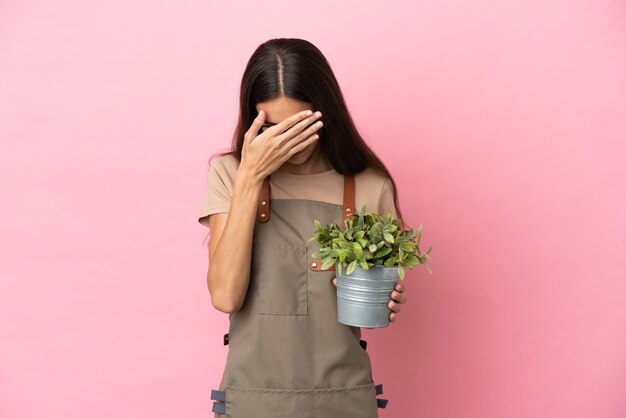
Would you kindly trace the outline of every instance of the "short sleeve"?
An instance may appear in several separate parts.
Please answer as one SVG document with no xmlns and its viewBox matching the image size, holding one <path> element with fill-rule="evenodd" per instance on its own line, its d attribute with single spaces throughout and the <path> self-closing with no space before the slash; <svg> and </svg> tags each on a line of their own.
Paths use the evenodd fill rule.
<svg viewBox="0 0 626 418">
<path fill-rule="evenodd" d="M 380 193 L 378 205 L 378 212 L 384 219 L 390 212 L 395 219 L 397 216 L 394 199 L 394 191 L 393 184 L 390 178 L 386 178 L 384 182 Z"/>
<path fill-rule="evenodd" d="M 213 161 L 209 168 L 207 182 L 208 187 L 199 214 L 198 222 L 208 228 L 208 216 L 215 213 L 228 213 L 229 211 L 232 198 L 232 191 L 234 179 L 233 173 L 229 173 L 224 162 L 224 158 L 221 157 Z"/>
</svg>

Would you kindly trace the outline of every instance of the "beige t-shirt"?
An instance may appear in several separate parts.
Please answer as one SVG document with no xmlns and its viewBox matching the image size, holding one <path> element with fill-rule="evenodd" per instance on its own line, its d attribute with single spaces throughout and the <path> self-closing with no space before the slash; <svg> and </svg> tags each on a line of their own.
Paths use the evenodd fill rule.
<svg viewBox="0 0 626 418">
<path fill-rule="evenodd" d="M 270 175 L 270 199 L 299 199 L 312 200 L 341 205 L 343 204 L 343 190 L 344 180 L 343 176 L 332 168 L 327 171 L 318 173 L 302 175 L 276 171 Z M 209 168 L 208 177 L 208 189 L 203 202 L 198 220 L 201 224 L 208 228 L 208 216 L 215 213 L 229 213 L 233 187 L 239 162 L 233 155 L 224 155 L 215 159 Z M 360 213 L 362 205 L 366 203 L 366 213 L 375 212 L 386 217 L 388 212 L 397 217 L 394 201 L 393 186 L 389 178 L 368 167 L 360 173 L 355 175 L 355 212 Z"/>
</svg>

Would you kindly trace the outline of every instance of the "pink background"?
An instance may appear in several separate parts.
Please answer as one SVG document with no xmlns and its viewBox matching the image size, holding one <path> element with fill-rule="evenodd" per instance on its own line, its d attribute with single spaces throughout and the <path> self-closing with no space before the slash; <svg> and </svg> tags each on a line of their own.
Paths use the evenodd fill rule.
<svg viewBox="0 0 626 418">
<path fill-rule="evenodd" d="M 389 404 L 380 417 L 461 418 L 616 418 L 626 416 L 626 221 L 626 142 L 626 5 L 620 1 L 593 0 L 329 2 L 236 2 L 180 1 L 3 1 L 0 6 L 0 159 L 2 250 L 0 293 L 0 417 L 209 417 L 211 389 L 218 386 L 228 347 L 221 342 L 228 328 L 228 316 L 212 308 L 205 280 L 207 265 L 206 230 L 196 221 L 205 189 L 209 155 L 228 146 L 235 123 L 240 76 L 249 57 L 258 44 L 272 37 L 300 37 L 315 43 L 329 59 L 362 134 L 388 165 L 398 183 L 401 206 L 411 226 L 424 225 L 423 248 L 432 245 L 432 276 L 422 267 L 410 271 L 406 280 L 408 300 L 396 323 L 383 330 L 364 330 L 377 384 L 382 382 Z"/>
</svg>

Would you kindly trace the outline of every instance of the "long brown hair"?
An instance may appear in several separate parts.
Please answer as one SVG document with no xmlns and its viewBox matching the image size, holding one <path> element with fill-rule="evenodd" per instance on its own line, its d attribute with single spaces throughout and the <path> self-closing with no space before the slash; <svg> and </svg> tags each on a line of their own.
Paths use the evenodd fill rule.
<svg viewBox="0 0 626 418">
<path fill-rule="evenodd" d="M 267 41 L 257 47 L 248 62 L 243 75 L 240 88 L 240 109 L 238 121 L 232 140 L 231 150 L 218 155 L 233 155 L 240 161 L 245 133 L 249 128 L 257 115 L 256 104 L 272 100 L 283 96 L 311 104 L 313 109 L 321 111 L 324 116 L 324 129 L 319 131 L 319 144 L 322 152 L 336 171 L 344 175 L 353 175 L 359 173 L 369 167 L 390 178 L 394 191 L 394 202 L 397 214 L 404 229 L 404 223 L 398 202 L 398 195 L 395 181 L 383 163 L 367 145 L 357 130 L 348 109 L 337 81 L 326 58 L 318 48 L 306 40 L 295 38 L 275 38 Z"/>
</svg>

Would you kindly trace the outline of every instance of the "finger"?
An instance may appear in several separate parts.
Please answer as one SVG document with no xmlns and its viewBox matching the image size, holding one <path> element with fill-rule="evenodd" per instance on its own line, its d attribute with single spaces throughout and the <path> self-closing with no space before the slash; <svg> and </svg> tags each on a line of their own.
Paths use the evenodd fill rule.
<svg viewBox="0 0 626 418">
<path fill-rule="evenodd" d="M 260 110 L 255 118 L 252 123 L 250 127 L 246 132 L 244 137 L 248 140 L 244 140 L 244 145 L 253 139 L 257 136 L 259 131 L 265 120 L 265 112 L 262 110 Z"/>
<path fill-rule="evenodd" d="M 388 304 L 388 307 L 394 312 L 400 312 L 401 308 L 401 307 L 399 304 L 392 301 L 391 300 Z"/>
<path fill-rule="evenodd" d="M 312 116 L 313 112 L 310 110 L 304 110 L 293 115 L 289 117 L 277 124 L 270 127 L 265 131 L 270 131 L 277 136 L 285 133 L 297 123 L 308 117 Z"/>
<path fill-rule="evenodd" d="M 300 143 L 304 140 L 314 135 L 319 135 L 318 131 L 322 128 L 323 122 L 320 120 L 314 123 L 317 114 L 321 114 L 321 112 L 316 112 L 314 115 L 302 121 L 285 133 L 279 136 L 278 139 L 281 143 L 281 147 L 285 149 L 290 149 Z"/>
<path fill-rule="evenodd" d="M 389 322 L 394 322 L 396 319 L 396 314 L 393 312 L 392 312 L 389 317 Z"/>
<path fill-rule="evenodd" d="M 337 285 L 337 280 L 335 276 L 332 281 L 335 286 Z"/>
<path fill-rule="evenodd" d="M 391 294 L 392 299 L 393 299 L 399 303 L 406 303 L 407 297 L 403 293 L 399 293 L 395 291 L 394 290 Z"/>
<path fill-rule="evenodd" d="M 278 139 L 283 143 L 286 142 L 295 137 L 299 134 L 305 138 L 309 136 L 319 129 L 323 124 L 321 120 L 314 122 L 322 117 L 322 113 L 319 110 L 314 113 L 297 122 L 295 125 L 288 129 L 280 135 Z"/>
<path fill-rule="evenodd" d="M 402 292 L 406 289 L 405 288 L 401 283 L 397 283 L 395 289 L 400 292 Z"/>
<path fill-rule="evenodd" d="M 319 140 L 319 135 L 315 134 L 305 140 L 290 148 L 288 144 L 283 147 L 288 148 L 287 154 L 289 157 L 302 150 L 315 141 Z"/>
</svg>

